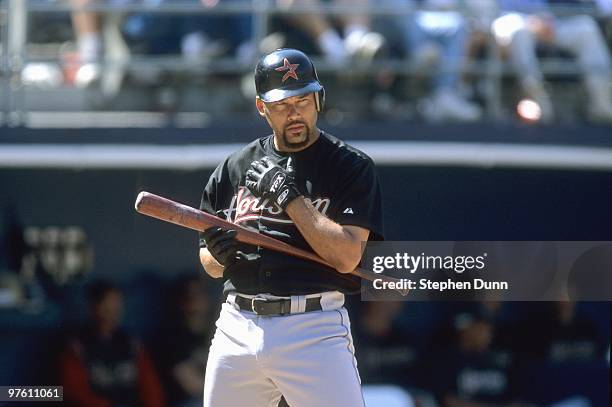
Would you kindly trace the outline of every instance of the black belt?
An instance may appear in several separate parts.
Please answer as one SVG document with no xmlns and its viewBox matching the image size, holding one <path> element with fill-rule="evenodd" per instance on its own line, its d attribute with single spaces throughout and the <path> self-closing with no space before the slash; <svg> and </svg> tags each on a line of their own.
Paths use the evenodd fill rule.
<svg viewBox="0 0 612 407">
<path fill-rule="evenodd" d="M 274 315 L 285 315 L 291 313 L 291 299 L 269 299 L 258 297 L 249 298 L 238 295 L 235 298 L 235 303 L 240 309 L 240 310 L 253 312 L 259 315 L 269 316 Z M 304 312 L 318 311 L 322 311 L 321 301 L 321 297 L 315 297 L 313 298 L 307 298 Z"/>
</svg>

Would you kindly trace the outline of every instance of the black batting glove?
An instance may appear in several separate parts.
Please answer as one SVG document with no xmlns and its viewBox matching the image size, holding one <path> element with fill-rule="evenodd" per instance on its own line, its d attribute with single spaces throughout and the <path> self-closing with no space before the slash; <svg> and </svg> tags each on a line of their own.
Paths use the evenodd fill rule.
<svg viewBox="0 0 612 407">
<path fill-rule="evenodd" d="M 252 162 L 250 168 L 246 173 L 246 186 L 254 195 L 261 198 L 270 199 L 284 210 L 291 201 L 302 195 L 297 188 L 293 174 L 289 171 L 272 162 L 269 157 L 263 157 L 262 159 Z"/>
<path fill-rule="evenodd" d="M 238 241 L 236 240 L 237 230 L 228 230 L 217 227 L 211 227 L 202 232 L 201 236 L 206 243 L 206 247 L 213 257 L 223 266 L 227 266 L 234 262 L 241 253 L 238 249 Z"/>
</svg>

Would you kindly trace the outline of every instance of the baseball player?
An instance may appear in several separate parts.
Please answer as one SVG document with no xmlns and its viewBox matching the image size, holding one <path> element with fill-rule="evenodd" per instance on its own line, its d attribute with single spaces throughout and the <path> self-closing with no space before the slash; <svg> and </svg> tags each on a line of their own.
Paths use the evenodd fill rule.
<svg viewBox="0 0 612 407">
<path fill-rule="evenodd" d="M 273 130 L 273 134 L 256 140 L 224 160 L 211 175 L 202 195 L 201 209 L 242 226 L 248 227 L 302 249 L 313 251 L 327 261 L 333 268 L 258 247 L 241 244 L 235 240 L 236 231 L 211 228 L 200 234 L 200 260 L 207 273 L 213 277 L 224 279 L 224 303 L 221 310 L 209 355 L 205 377 L 204 406 L 276 406 L 283 394 L 289 406 L 363 406 L 363 401 L 347 311 L 344 307 L 344 294 L 358 292 L 361 283 L 350 272 L 359 264 L 362 253 L 362 241 L 383 239 L 381 192 L 372 160 L 362 152 L 317 128 L 317 117 L 324 105 L 324 91 L 312 62 L 304 53 L 294 49 L 279 49 L 263 57 L 255 69 L 256 107 Z"/>
</svg>

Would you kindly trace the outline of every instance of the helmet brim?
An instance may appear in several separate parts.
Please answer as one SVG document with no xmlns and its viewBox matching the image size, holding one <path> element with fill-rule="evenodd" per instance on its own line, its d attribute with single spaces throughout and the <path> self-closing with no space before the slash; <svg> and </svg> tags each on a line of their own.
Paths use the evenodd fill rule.
<svg viewBox="0 0 612 407">
<path fill-rule="evenodd" d="M 274 89 L 259 95 L 258 96 L 261 100 L 267 103 L 273 102 L 277 102 L 290 97 L 297 96 L 309 93 L 320 92 L 323 88 L 320 83 L 314 81 L 306 84 L 297 84 L 290 86 Z"/>
</svg>

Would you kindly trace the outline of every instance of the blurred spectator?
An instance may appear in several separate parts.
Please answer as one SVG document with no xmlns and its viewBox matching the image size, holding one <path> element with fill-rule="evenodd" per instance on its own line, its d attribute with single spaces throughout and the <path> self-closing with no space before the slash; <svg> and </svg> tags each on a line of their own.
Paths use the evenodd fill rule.
<svg viewBox="0 0 612 407">
<path fill-rule="evenodd" d="M 175 282 L 171 297 L 170 313 L 161 330 L 156 353 L 167 389 L 170 405 L 184 407 L 201 406 L 203 402 L 202 398 L 207 357 L 214 326 L 211 304 L 202 279 L 197 275 L 193 275 L 180 278 Z"/>
<path fill-rule="evenodd" d="M 74 32 L 77 45 L 78 59 L 78 63 L 79 67 L 76 72 L 74 82 L 80 86 L 86 86 L 99 79 L 101 72 L 100 63 L 104 56 L 104 52 L 102 30 L 102 16 L 99 12 L 78 9 L 93 5 L 95 0 L 70 0 L 72 5 L 76 9 L 71 15 Z"/>
<path fill-rule="evenodd" d="M 396 323 L 397 317 L 401 314 L 404 303 L 399 301 L 369 301 L 362 303 L 355 335 L 359 371 L 363 384 L 393 384 L 405 387 L 413 385 L 411 378 L 417 357 L 417 348 L 411 344 L 410 338 L 399 329 Z"/>
<path fill-rule="evenodd" d="M 469 312 L 458 314 L 454 320 L 454 327 L 457 341 L 449 348 L 438 352 L 429 372 L 429 386 L 434 389 L 441 405 L 449 407 L 462 406 L 478 406 L 491 405 L 502 406 L 509 405 L 518 406 L 512 362 L 510 355 L 493 351 L 491 345 L 494 334 L 494 326 L 483 314 Z"/>
<path fill-rule="evenodd" d="M 66 74 L 68 82 L 84 88 L 100 81 L 105 93 L 112 94 L 117 92 L 121 83 L 123 76 L 122 60 L 127 58 L 129 53 L 121 33 L 121 26 L 125 16 L 121 13 L 105 13 L 101 11 L 86 9 L 95 6 L 104 5 L 108 7 L 112 7 L 141 2 L 146 4 L 155 0 L 70 0 L 71 5 L 74 9 L 71 16 L 77 47 L 76 61 L 73 57 L 68 56 L 68 70 Z M 101 66 L 102 62 L 109 62 L 105 67 Z"/>
<path fill-rule="evenodd" d="M 498 44 L 507 52 L 519 78 L 519 83 L 527 97 L 538 103 L 541 108 L 541 121 L 551 121 L 553 117 L 553 108 L 550 98 L 543 85 L 543 76 L 538 65 L 536 50 L 538 44 L 552 45 L 575 55 L 579 66 L 582 71 L 589 100 L 587 112 L 589 118 L 594 121 L 612 123 L 612 95 L 610 89 L 610 55 L 599 28 L 593 18 L 588 15 L 576 15 L 565 17 L 556 17 L 550 12 L 549 5 L 545 0 L 499 0 L 503 15 L 492 22 L 492 31 Z"/>
<path fill-rule="evenodd" d="M 569 302 L 557 302 L 553 303 L 547 303 L 543 314 L 536 318 L 532 318 L 522 329 L 531 333 L 529 342 L 533 345 L 534 357 L 553 363 L 578 362 L 587 362 L 597 360 L 603 360 L 607 344 L 602 339 L 597 327 L 593 322 L 576 311 L 575 303 Z"/>
<path fill-rule="evenodd" d="M 349 13 L 332 18 L 316 13 L 306 13 L 287 17 L 285 18 L 292 26 L 305 33 L 317 46 L 329 63 L 339 65 L 348 62 L 351 58 L 364 61 L 370 61 L 384 52 L 385 40 L 381 34 L 371 31 L 369 15 Z M 334 4 L 353 7 L 364 7 L 368 5 L 370 0 L 277 0 L 279 4 L 288 8 L 294 5 L 300 5 L 314 7 L 320 4 L 333 2 Z M 336 24 L 340 25 L 342 33 L 338 32 L 335 28 Z"/>
<path fill-rule="evenodd" d="M 433 89 L 431 97 L 424 101 L 422 108 L 425 118 L 432 121 L 451 120 L 468 122 L 480 119 L 483 113 L 479 106 L 468 101 L 461 93 L 461 76 L 466 63 L 468 32 L 465 19 L 459 10 L 459 3 L 455 0 L 384 0 L 389 4 L 393 4 L 399 7 L 420 7 L 424 8 L 409 15 L 392 16 L 393 23 L 400 32 L 405 53 L 414 65 L 419 75 L 434 73 L 432 77 Z"/>
<path fill-rule="evenodd" d="M 74 77 L 74 83 L 78 86 L 87 86 L 101 79 L 103 71 L 100 64 L 105 58 L 111 63 L 104 72 L 118 67 L 120 57 L 126 57 L 127 52 L 121 33 L 134 51 L 150 55 L 181 54 L 187 61 L 198 63 L 226 54 L 235 54 L 242 63 L 249 63 L 256 57 L 256 49 L 251 39 L 252 25 L 250 14 L 229 14 L 225 15 L 198 13 L 163 14 L 155 13 L 138 13 L 126 16 L 115 13 L 108 15 L 98 11 L 85 10 L 77 10 L 72 13 L 72 20 L 77 44 L 78 56 L 77 67 Z M 165 4 L 199 5 L 210 10 L 221 2 L 230 3 L 244 0 L 70 0 L 73 7 L 78 8 L 102 4 L 113 6 L 135 3 L 147 6 L 159 6 Z"/>
<path fill-rule="evenodd" d="M 491 338 L 489 346 L 490 350 L 499 354 L 520 351 L 516 346 L 523 337 L 517 338 L 515 333 L 520 331 L 519 325 L 521 321 L 521 310 L 516 307 L 521 303 L 491 299 L 487 300 L 463 302 L 458 310 L 458 306 L 453 307 L 455 321 L 453 326 L 448 326 L 439 333 L 438 336 L 444 335 L 446 338 L 439 338 L 437 342 L 440 347 L 448 346 L 452 346 L 452 343 L 444 342 L 450 338 L 454 338 L 457 331 L 457 325 L 461 320 L 460 314 L 465 314 L 467 319 L 475 319 L 485 321 L 491 325 Z M 530 341 L 526 336 L 526 341 Z"/>
<path fill-rule="evenodd" d="M 163 391 L 152 362 L 143 346 L 119 327 L 121 321 L 123 308 L 123 295 L 117 287 L 106 281 L 97 281 L 89 287 L 88 299 L 91 319 L 84 328 L 71 337 L 60 357 L 60 375 L 64 391 L 64 399 L 69 405 L 90 407 L 101 406 L 165 406 Z"/>
<path fill-rule="evenodd" d="M 149 14 L 138 14 L 128 17 L 123 29 L 129 41 L 135 44 L 143 53 L 156 55 L 163 54 L 181 54 L 187 61 L 194 62 L 206 61 L 222 55 L 233 54 L 243 63 L 250 63 L 256 55 L 256 47 L 252 40 L 252 14 L 216 14 L 196 13 L 167 15 L 153 13 Z M 241 0 L 141 0 L 147 2 L 161 5 L 166 4 L 200 5 L 210 11 L 220 4 L 231 3 L 239 3 L 248 4 Z"/>
</svg>

